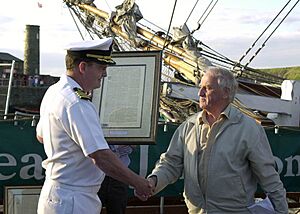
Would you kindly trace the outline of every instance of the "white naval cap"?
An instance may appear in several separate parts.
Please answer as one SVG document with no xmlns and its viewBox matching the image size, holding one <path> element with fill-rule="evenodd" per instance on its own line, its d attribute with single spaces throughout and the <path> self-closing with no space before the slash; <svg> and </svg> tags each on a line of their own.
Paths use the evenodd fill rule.
<svg viewBox="0 0 300 214">
<path fill-rule="evenodd" d="M 113 39 L 111 38 L 103 38 L 105 39 L 90 40 L 78 42 L 74 42 L 67 45 L 65 49 L 66 49 L 69 55 L 80 58 L 94 60 L 100 63 L 107 64 L 115 64 L 111 57 Z"/>
</svg>

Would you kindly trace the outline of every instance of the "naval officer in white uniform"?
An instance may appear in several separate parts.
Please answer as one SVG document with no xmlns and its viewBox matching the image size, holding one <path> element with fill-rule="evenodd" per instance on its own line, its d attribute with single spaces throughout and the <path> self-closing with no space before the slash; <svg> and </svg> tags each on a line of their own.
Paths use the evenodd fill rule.
<svg viewBox="0 0 300 214">
<path fill-rule="evenodd" d="M 126 167 L 110 149 L 104 137 L 94 105 L 90 102 L 90 98 L 86 93 L 96 88 L 100 87 L 101 80 L 106 76 L 106 69 L 108 65 L 116 63 L 111 59 L 112 39 L 110 38 L 105 39 L 88 41 L 70 44 L 67 48 L 66 63 L 66 74 L 63 74 L 59 81 L 50 87 L 45 94 L 41 104 L 40 113 L 40 120 L 36 128 L 37 138 L 43 144 L 47 159 L 43 161 L 42 165 L 46 170 L 46 177 L 39 200 L 38 209 L 38 214 L 80 214 L 84 213 L 95 214 L 99 214 L 101 210 L 101 203 L 97 195 L 100 186 L 105 174 L 134 187 L 137 192 L 146 198 L 151 195 L 151 187 L 147 180 L 134 173 Z"/>
</svg>

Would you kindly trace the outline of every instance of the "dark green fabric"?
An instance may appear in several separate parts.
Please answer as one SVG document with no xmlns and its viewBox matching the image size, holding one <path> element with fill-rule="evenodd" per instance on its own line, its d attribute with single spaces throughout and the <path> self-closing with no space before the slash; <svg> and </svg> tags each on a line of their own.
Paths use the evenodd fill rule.
<svg viewBox="0 0 300 214">
<path fill-rule="evenodd" d="M 35 127 L 31 127 L 31 120 L 19 121 L 17 125 L 12 121 L 0 121 L 0 178 L 4 176 L 13 176 L 9 179 L 4 179 L 0 180 L 0 201 L 4 197 L 4 186 L 27 185 L 43 185 L 43 178 L 35 179 L 33 174 L 44 175 L 44 171 L 38 162 L 35 167 L 34 164 L 37 160 L 35 158 L 45 159 L 45 154 L 43 149 L 43 145 L 38 142 L 35 137 Z M 300 129 L 288 129 L 280 128 L 278 134 L 275 134 L 275 130 L 266 128 L 266 132 L 268 136 L 272 150 L 276 160 L 279 165 L 280 175 L 285 187 L 288 192 L 300 192 Z M 177 127 L 177 125 L 169 124 L 165 127 L 162 123 L 158 127 L 157 145 L 150 145 L 146 148 L 148 156 L 148 160 L 144 159 L 147 157 L 140 157 L 140 147 L 137 147 L 135 151 L 131 154 L 131 163 L 129 167 L 133 170 L 138 173 L 146 170 L 147 175 L 150 173 L 159 157 L 167 148 L 172 135 Z M 183 183 L 181 179 L 174 184 L 170 185 L 162 191 L 159 195 L 166 196 L 175 196 L 182 195 Z M 140 163 L 141 159 L 148 164 L 147 169 L 140 169 Z M 8 157 L 13 157 L 17 164 L 8 165 Z M 21 172 L 26 174 L 26 178 L 20 176 Z M 132 189 L 129 194 L 132 195 Z M 163 131 L 166 127 L 167 131 Z"/>
</svg>

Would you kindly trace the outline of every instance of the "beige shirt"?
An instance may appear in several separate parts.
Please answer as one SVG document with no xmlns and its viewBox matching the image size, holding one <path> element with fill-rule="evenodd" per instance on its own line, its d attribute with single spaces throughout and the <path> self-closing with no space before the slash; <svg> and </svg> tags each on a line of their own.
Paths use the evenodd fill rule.
<svg viewBox="0 0 300 214">
<path fill-rule="evenodd" d="M 258 183 L 268 195 L 274 206 L 276 213 L 288 214 L 288 209 L 286 198 L 286 192 L 278 174 L 275 169 L 275 161 L 266 135 L 264 129 L 251 118 L 245 115 L 235 108 L 229 105 L 222 114 L 219 120 L 209 129 L 204 129 L 200 131 L 202 112 L 192 116 L 179 126 L 173 135 L 167 151 L 161 155 L 160 159 L 153 170 L 150 176 L 157 175 L 157 185 L 155 191 L 157 193 L 169 184 L 173 183 L 184 174 L 184 195 L 186 204 L 190 213 L 229 214 L 235 213 L 242 214 L 249 214 L 247 207 L 254 203 L 254 195 L 256 191 Z"/>
<path fill-rule="evenodd" d="M 231 107 L 227 107 L 220 115 L 217 119 L 212 125 L 211 128 L 206 118 L 206 112 L 204 109 L 197 119 L 199 120 L 199 125 L 198 127 L 200 132 L 199 151 L 199 167 L 198 174 L 199 182 L 201 189 L 205 191 L 207 188 L 207 182 L 206 180 L 207 176 L 201 176 L 207 174 L 207 168 L 209 160 L 209 158 L 211 155 L 211 149 L 213 144 L 214 144 L 218 131 L 224 122 L 224 120 L 228 119 L 229 112 Z"/>
</svg>

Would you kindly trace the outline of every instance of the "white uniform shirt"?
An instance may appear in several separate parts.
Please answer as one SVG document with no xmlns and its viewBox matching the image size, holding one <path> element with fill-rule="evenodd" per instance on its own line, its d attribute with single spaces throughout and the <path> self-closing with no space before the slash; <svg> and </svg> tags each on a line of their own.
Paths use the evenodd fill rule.
<svg viewBox="0 0 300 214">
<path fill-rule="evenodd" d="M 74 92 L 73 87 L 82 88 L 71 78 L 63 75 L 58 83 L 55 84 L 48 89 L 42 101 L 40 112 L 41 117 L 36 130 L 38 135 L 43 138 L 45 152 L 48 158 L 43 161 L 42 165 L 46 170 L 46 179 L 52 179 L 64 184 L 79 186 L 90 186 L 99 185 L 104 178 L 104 173 L 96 166 L 88 155 L 98 150 L 109 149 L 108 145 L 104 138 L 102 130 L 100 126 L 99 119 L 94 106 L 90 101 L 79 98 Z"/>
</svg>

